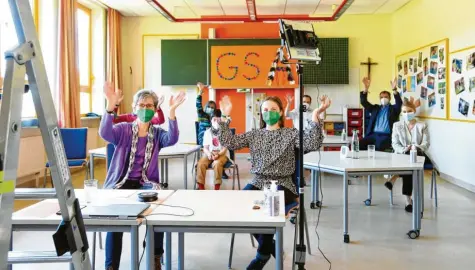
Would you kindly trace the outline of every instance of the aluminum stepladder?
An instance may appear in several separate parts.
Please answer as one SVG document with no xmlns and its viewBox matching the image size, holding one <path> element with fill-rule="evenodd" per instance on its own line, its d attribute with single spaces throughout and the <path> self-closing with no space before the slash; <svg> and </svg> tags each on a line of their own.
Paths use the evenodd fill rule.
<svg viewBox="0 0 475 270">
<path fill-rule="evenodd" d="M 72 265 L 76 270 L 83 269 L 88 270 L 92 268 L 88 252 L 88 242 L 79 203 L 76 197 L 72 184 L 71 177 L 59 128 L 54 105 L 33 18 L 32 11 L 28 0 L 8 0 L 18 39 L 20 45 L 14 49 L 5 53 L 6 61 L 6 69 L 4 82 L 2 104 L 0 114 L 0 270 L 8 269 L 8 259 L 12 230 L 12 215 L 15 196 L 24 198 L 28 197 L 28 194 L 20 194 L 20 189 L 15 190 L 18 164 L 20 140 L 22 103 L 25 86 L 25 74 L 28 75 L 29 88 L 32 94 L 40 129 L 47 154 L 56 194 L 52 195 L 58 198 L 62 220 L 53 236 L 57 257 L 70 252 L 72 260 Z M 38 188 L 30 197 L 36 198 L 43 192 Z"/>
</svg>

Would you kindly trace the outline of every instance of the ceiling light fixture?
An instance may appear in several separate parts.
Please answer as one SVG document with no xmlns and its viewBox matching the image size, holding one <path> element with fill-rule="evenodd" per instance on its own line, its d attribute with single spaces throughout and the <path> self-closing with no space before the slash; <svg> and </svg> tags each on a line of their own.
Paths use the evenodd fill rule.
<svg viewBox="0 0 475 270">
<path fill-rule="evenodd" d="M 148 3 L 150 5 L 156 10 L 164 17 L 171 22 L 176 22 L 176 20 L 174 16 L 172 15 L 162 6 L 155 0 L 146 0 Z"/>
</svg>

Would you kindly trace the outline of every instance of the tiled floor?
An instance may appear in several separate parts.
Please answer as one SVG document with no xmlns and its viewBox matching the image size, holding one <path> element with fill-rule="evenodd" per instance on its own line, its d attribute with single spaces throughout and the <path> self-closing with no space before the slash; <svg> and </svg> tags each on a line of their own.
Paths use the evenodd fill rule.
<svg viewBox="0 0 475 270">
<path fill-rule="evenodd" d="M 411 240 L 405 235 L 411 227 L 411 215 L 404 212 L 404 199 L 401 194 L 401 180 L 396 183 L 394 194 L 395 205 L 390 206 L 388 200 L 388 191 L 382 184 L 384 180 L 379 178 L 374 184 L 373 205 L 368 207 L 363 204 L 367 191 L 366 181 L 356 180 L 349 188 L 349 211 L 351 244 L 343 244 L 342 227 L 342 180 L 336 177 L 324 176 L 323 181 L 323 203 L 318 230 L 320 237 L 320 247 L 332 263 L 332 269 L 341 270 L 349 269 L 356 270 L 420 270 L 424 269 L 439 270 L 457 270 L 474 269 L 475 261 L 475 194 L 463 190 L 443 181 L 439 181 L 439 208 L 435 208 L 428 195 L 430 183 L 426 181 L 426 201 L 421 236 L 418 240 Z M 186 234 L 186 269 L 199 270 L 226 269 L 231 235 L 227 234 Z M 14 234 L 14 249 L 19 250 L 53 250 L 52 233 L 22 232 Z M 306 270 L 329 269 L 329 266 L 318 251 L 315 229 L 318 211 L 310 209 L 306 202 L 311 243 L 312 255 L 306 257 Z M 244 269 L 256 253 L 251 245 L 249 235 L 237 235 L 236 239 L 233 265 L 234 269 Z M 289 222 L 284 231 L 284 238 L 286 257 L 284 264 L 284 269 L 291 269 L 294 226 Z M 170 161 L 170 188 L 178 189 L 183 187 L 181 160 Z M 68 269 L 65 264 L 17 265 L 13 269 L 45 269 L 49 270 Z M 130 269 L 129 252 L 129 238 L 125 234 L 121 269 Z M 249 163 L 243 159 L 238 161 L 240 165 L 242 187 L 250 178 Z M 104 269 L 104 251 L 100 249 L 97 253 L 97 269 Z M 74 175 L 74 185 L 80 188 L 84 176 L 83 171 Z M 96 178 L 103 180 L 105 173 L 103 165 L 97 165 Z M 272 258 L 265 269 L 274 269 L 274 263 Z M 16 203 L 16 208 L 22 207 L 29 202 Z M 174 239 L 174 258 L 176 262 L 176 239 Z M 229 188 L 230 184 L 224 181 L 224 188 Z M 144 235 L 143 228 L 140 233 L 141 240 Z M 305 200 L 311 199 L 309 194 Z"/>
</svg>

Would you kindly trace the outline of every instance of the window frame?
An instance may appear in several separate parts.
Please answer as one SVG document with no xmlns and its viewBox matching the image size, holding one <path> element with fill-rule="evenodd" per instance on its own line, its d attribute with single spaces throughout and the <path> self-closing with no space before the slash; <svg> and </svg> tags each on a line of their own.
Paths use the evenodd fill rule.
<svg viewBox="0 0 475 270">
<path fill-rule="evenodd" d="M 89 25 L 88 34 L 89 38 L 88 43 L 88 52 L 89 50 L 88 68 L 89 72 L 88 76 L 89 80 L 88 79 L 89 84 L 85 90 L 86 87 L 79 85 L 80 89 L 80 93 L 88 93 L 89 95 L 89 111 L 92 111 L 92 87 L 93 83 L 92 64 L 92 13 L 92 9 L 89 8 L 77 2 L 76 10 L 81 10 L 89 15 Z M 82 117 L 86 116 L 86 114 L 81 114 Z M 79 40 L 78 42 L 77 46 L 78 44 L 79 46 Z M 77 18 L 76 21 L 77 23 Z"/>
</svg>

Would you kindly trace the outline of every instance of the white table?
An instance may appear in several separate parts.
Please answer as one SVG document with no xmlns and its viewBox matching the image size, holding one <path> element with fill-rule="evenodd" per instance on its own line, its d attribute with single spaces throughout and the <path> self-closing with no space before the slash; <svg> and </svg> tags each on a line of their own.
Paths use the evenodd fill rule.
<svg viewBox="0 0 475 270">
<path fill-rule="evenodd" d="M 369 182 L 369 189 L 371 188 L 372 175 L 383 175 L 387 174 L 396 175 L 412 175 L 413 179 L 413 195 L 414 199 L 413 208 L 413 229 L 407 234 L 413 239 L 418 237 L 421 229 L 421 220 L 423 208 L 422 201 L 424 157 L 417 157 L 417 163 L 410 163 L 408 155 L 402 155 L 391 153 L 381 152 L 377 152 L 374 160 L 369 159 L 366 151 L 361 151 L 358 159 L 347 158 L 341 159 L 339 152 L 321 152 L 319 161 L 319 152 L 314 152 L 304 155 L 304 167 L 308 169 L 312 170 L 312 203 L 318 202 L 318 189 L 319 185 L 317 173 L 322 172 L 343 176 L 343 204 L 344 242 L 348 244 L 350 240 L 348 230 L 348 177 L 353 176 L 360 176 L 367 175 Z"/>
<path fill-rule="evenodd" d="M 105 159 L 107 158 L 107 154 L 106 147 L 102 147 L 102 148 L 93 149 L 89 150 L 89 163 L 90 175 L 91 179 L 95 179 L 94 176 L 94 159 L 97 158 L 101 158 Z"/>
<path fill-rule="evenodd" d="M 183 160 L 184 185 L 184 188 L 187 189 L 188 185 L 187 179 L 188 174 L 187 173 L 187 165 L 188 156 L 195 153 L 195 158 L 197 158 L 197 153 L 199 153 L 201 146 L 197 145 L 185 144 L 176 144 L 176 145 L 168 147 L 161 149 L 159 154 L 160 170 L 160 179 L 163 185 L 166 189 L 168 186 L 168 159 L 178 158 L 182 158 Z"/>
<path fill-rule="evenodd" d="M 147 243 L 152 243 L 153 232 L 165 232 L 166 246 L 165 269 L 171 270 L 171 232 L 178 232 L 178 269 L 184 270 L 184 233 L 243 233 L 276 234 L 276 269 L 283 270 L 283 228 L 285 224 L 285 212 L 284 193 L 280 191 L 280 216 L 270 217 L 263 208 L 256 210 L 252 209 L 256 200 L 263 200 L 264 196 L 263 191 L 201 190 L 178 190 L 167 199 L 166 205 L 187 207 L 193 209 L 194 215 L 185 217 L 182 215 L 188 215 L 192 212 L 186 209 L 169 207 L 163 205 L 156 208 L 147 218 Z M 147 244 L 146 248 L 147 260 L 147 269 L 154 269 L 153 245 Z M 158 215 L 159 213 L 166 213 L 183 216 Z"/>
<path fill-rule="evenodd" d="M 322 147 L 338 147 L 345 146 L 349 145 L 350 141 L 349 140 L 343 141 L 342 142 L 341 136 L 331 135 L 327 135 L 326 137 L 325 135 L 322 145 Z"/>
<path fill-rule="evenodd" d="M 58 200 L 54 199 L 47 199 L 39 202 L 14 213 L 12 217 L 12 231 L 55 231 L 62 220 L 61 216 L 56 214 L 59 210 Z M 131 269 L 138 269 L 139 256 L 138 241 L 138 227 L 143 223 L 141 219 L 132 220 L 110 219 L 84 219 L 87 231 L 102 232 L 131 232 Z M 98 189 L 96 198 L 100 198 L 91 203 L 91 205 L 129 204 L 139 203 L 136 199 L 136 193 L 144 191 L 142 190 L 124 190 Z M 159 203 L 161 203 L 169 197 L 175 191 L 167 190 L 159 190 Z M 75 193 L 81 205 L 87 205 L 84 201 L 84 191 L 81 189 L 75 189 Z M 95 262 L 95 239 L 93 239 L 92 261 L 94 270 Z M 152 210 L 146 210 L 151 212 Z"/>
</svg>

